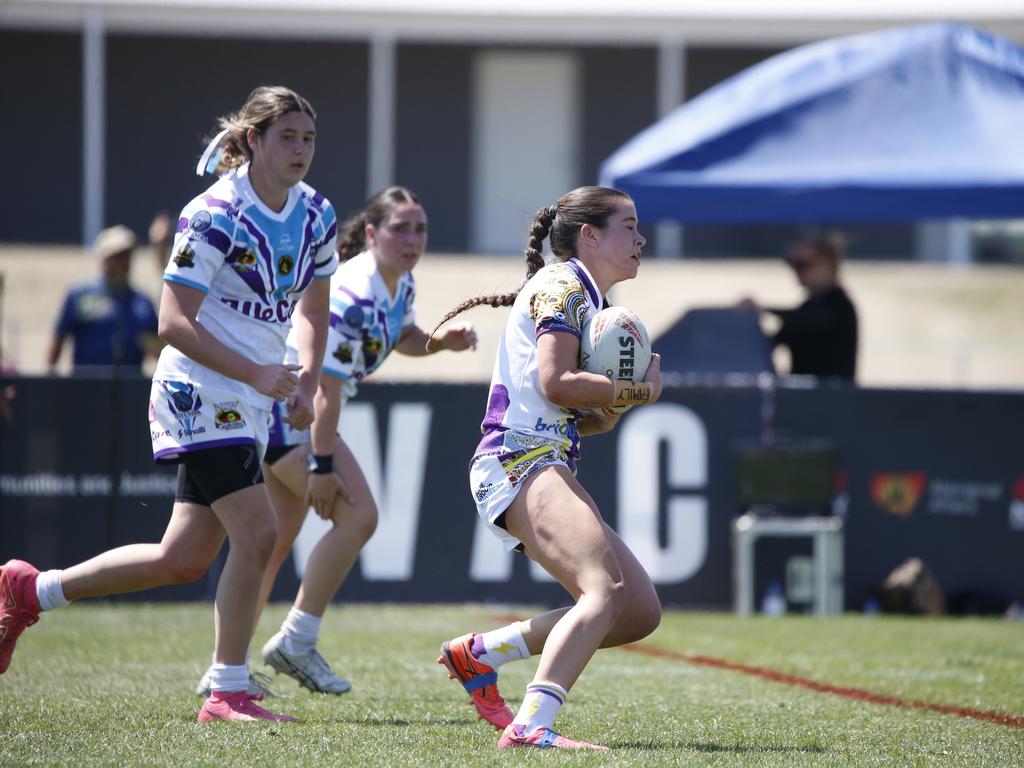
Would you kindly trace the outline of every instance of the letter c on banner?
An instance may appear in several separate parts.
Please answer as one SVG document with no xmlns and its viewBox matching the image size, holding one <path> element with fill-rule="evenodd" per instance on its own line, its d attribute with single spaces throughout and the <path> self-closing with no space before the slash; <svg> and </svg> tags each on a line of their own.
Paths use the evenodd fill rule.
<svg viewBox="0 0 1024 768">
<path fill-rule="evenodd" d="M 619 426 L 617 461 L 618 533 L 637 556 L 656 584 L 678 583 L 691 577 L 702 567 L 707 557 L 708 519 L 708 503 L 706 492 L 708 469 L 707 433 L 703 423 L 693 411 L 681 405 L 660 403 L 632 410 Z M 661 493 L 663 486 L 670 495 L 666 499 L 667 529 L 667 545 L 662 548 L 658 536 Z M 667 448 L 666 475 L 663 482 L 660 472 L 659 449 L 663 442 Z"/>
</svg>

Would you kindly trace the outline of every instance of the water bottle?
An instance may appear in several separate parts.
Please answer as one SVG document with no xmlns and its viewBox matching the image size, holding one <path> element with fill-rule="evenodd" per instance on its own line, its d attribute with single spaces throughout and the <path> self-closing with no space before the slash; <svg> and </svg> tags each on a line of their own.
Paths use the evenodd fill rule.
<svg viewBox="0 0 1024 768">
<path fill-rule="evenodd" d="M 777 581 L 773 581 L 768 584 L 765 594 L 762 600 L 762 613 L 767 616 L 781 616 L 785 614 L 787 608 L 785 599 L 782 593 L 781 584 Z"/>
</svg>

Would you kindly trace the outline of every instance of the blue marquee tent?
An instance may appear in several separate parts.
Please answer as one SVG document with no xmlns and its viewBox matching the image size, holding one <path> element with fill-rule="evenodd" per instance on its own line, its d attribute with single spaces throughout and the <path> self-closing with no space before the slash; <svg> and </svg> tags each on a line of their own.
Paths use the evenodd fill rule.
<svg viewBox="0 0 1024 768">
<path fill-rule="evenodd" d="M 953 217 L 1024 217 L 1024 51 L 1010 42 L 963 25 L 936 23 L 841 38 L 808 45 L 777 55 L 725 81 L 678 108 L 619 148 L 601 167 L 601 183 L 623 189 L 633 196 L 643 219 L 691 222 L 874 221 Z"/>
</svg>

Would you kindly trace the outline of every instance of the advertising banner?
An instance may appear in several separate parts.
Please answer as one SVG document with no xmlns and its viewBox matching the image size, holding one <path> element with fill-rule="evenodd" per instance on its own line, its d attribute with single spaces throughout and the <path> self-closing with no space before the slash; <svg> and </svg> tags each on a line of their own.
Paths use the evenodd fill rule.
<svg viewBox="0 0 1024 768">
<path fill-rule="evenodd" d="M 612 433 L 584 438 L 578 476 L 604 515 L 646 566 L 666 605 L 722 609 L 732 605 L 730 524 L 741 510 L 737 465 L 739 449 L 772 437 L 779 446 L 791 441 L 827 441 L 836 447 L 838 482 L 830 510 L 845 516 L 846 607 L 859 609 L 869 590 L 906 557 L 919 556 L 931 567 L 951 599 L 1024 598 L 1024 570 L 1019 565 L 1024 546 L 1024 397 L 1008 394 L 785 388 L 768 393 L 755 387 L 668 387 L 658 403 L 629 410 Z M 344 409 L 339 426 L 367 478 L 379 509 L 379 525 L 338 597 L 350 601 L 481 601 L 565 603 L 565 591 L 525 557 L 507 552 L 478 521 L 468 486 L 468 463 L 477 441 L 487 390 L 482 384 L 367 384 Z M 153 464 L 147 421 L 149 382 L 138 379 L 14 379 L 17 391 L 7 420 L 0 421 L 0 563 L 15 555 L 44 568 L 68 566 L 116 545 L 160 541 L 173 504 L 176 470 Z M 273 598 L 291 600 L 311 549 L 328 524 L 310 514 L 274 589 Z M 139 593 L 141 599 L 199 599 L 212 597 L 220 560 L 200 582 Z"/>
</svg>

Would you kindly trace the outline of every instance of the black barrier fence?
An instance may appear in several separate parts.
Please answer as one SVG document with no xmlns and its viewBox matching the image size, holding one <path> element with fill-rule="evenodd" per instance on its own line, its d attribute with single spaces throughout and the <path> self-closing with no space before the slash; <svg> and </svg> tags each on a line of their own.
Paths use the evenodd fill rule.
<svg viewBox="0 0 1024 768">
<path fill-rule="evenodd" d="M 666 605 L 724 609 L 732 603 L 730 524 L 738 512 L 737 451 L 770 436 L 780 445 L 822 440 L 835 447 L 839 477 L 833 509 L 845 518 L 845 606 L 858 610 L 874 586 L 907 557 L 920 556 L 933 570 L 954 606 L 998 606 L 1024 597 L 1024 396 L 1015 394 L 734 386 L 668 387 L 659 403 L 627 412 L 613 433 L 585 439 L 579 475 L 605 515 L 648 568 Z M 367 384 L 343 412 L 341 430 L 364 470 L 380 506 L 381 522 L 338 598 L 353 601 L 401 601 L 472 600 L 565 602 L 564 592 L 521 556 L 507 553 L 478 523 L 468 489 L 467 464 L 476 442 L 486 391 L 483 385 Z M 63 567 L 119 544 L 159 540 L 169 517 L 175 486 L 175 470 L 152 464 L 146 417 L 150 382 L 141 380 L 23 378 L 5 381 L 18 387 L 7 420 L 0 421 L 0 562 L 17 556 L 44 568 Z M 275 586 L 274 599 L 292 599 L 302 565 L 322 523 L 311 516 Z M 202 599 L 211 596 L 217 565 L 205 581 L 138 594 L 145 599 Z M 782 569 L 785 557 L 765 555 L 763 568 Z"/>
</svg>

